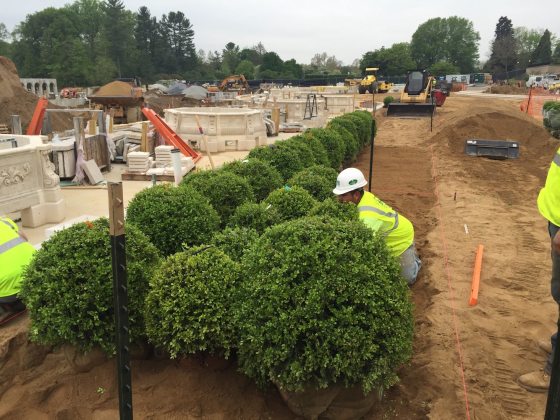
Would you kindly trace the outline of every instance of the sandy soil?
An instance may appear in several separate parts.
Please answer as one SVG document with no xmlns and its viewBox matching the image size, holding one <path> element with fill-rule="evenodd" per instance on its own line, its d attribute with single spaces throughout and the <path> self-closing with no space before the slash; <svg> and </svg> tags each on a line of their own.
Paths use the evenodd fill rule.
<svg viewBox="0 0 560 420">
<path fill-rule="evenodd" d="M 379 129 L 374 148 L 373 191 L 413 221 L 416 231 L 416 241 L 424 265 L 418 281 L 412 288 L 415 305 L 415 352 L 410 364 L 400 370 L 401 380 L 365 418 L 370 419 L 441 419 L 466 418 L 467 408 L 472 419 L 543 419 L 546 394 L 530 394 L 514 382 L 519 374 L 542 367 L 545 358 L 536 345 L 535 340 L 548 338 L 554 327 L 558 311 L 549 293 L 550 259 L 546 223 L 538 213 L 535 202 L 557 144 L 538 123 L 519 111 L 519 104 L 505 100 L 452 95 L 437 113 L 431 133 L 429 120 L 386 118 L 378 111 Z M 108 419 L 117 417 L 118 402 L 113 361 L 102 362 L 88 372 L 74 373 L 61 350 L 52 351 L 28 343 L 26 337 L 29 320 L 24 317 L 0 330 L 0 418 Z M 139 418 L 274 419 L 294 419 L 275 390 L 259 391 L 232 366 L 217 368 L 205 360 L 164 361 L 151 358 L 133 361 L 134 414 Z M 510 139 L 521 143 L 520 158 L 515 160 L 494 160 L 466 156 L 463 150 L 467 138 Z M 468 305 L 475 251 L 478 243 L 485 246 L 479 302 L 474 308 Z M 368 174 L 370 152 L 368 147 L 355 164 Z"/>
</svg>

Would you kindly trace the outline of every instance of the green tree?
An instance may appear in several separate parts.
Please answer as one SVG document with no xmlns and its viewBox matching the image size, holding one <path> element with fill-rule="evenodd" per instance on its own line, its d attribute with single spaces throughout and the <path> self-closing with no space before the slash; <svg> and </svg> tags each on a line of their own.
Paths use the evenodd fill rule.
<svg viewBox="0 0 560 420">
<path fill-rule="evenodd" d="M 286 78 L 290 78 L 299 79 L 303 77 L 303 67 L 299 64 L 297 63 L 295 59 L 291 59 L 284 62 L 283 68 L 284 66 L 283 75 Z"/>
<path fill-rule="evenodd" d="M 235 70 L 235 73 L 244 75 L 246 79 L 254 79 L 255 71 L 255 67 L 253 63 L 251 61 L 247 60 L 242 60 L 238 65 Z"/>
<path fill-rule="evenodd" d="M 222 70 L 227 68 L 229 73 L 235 71 L 241 60 L 239 56 L 240 54 L 240 48 L 236 44 L 232 42 L 228 42 L 225 47 L 222 51 Z"/>
<path fill-rule="evenodd" d="M 121 0 L 105 0 L 102 4 L 102 9 L 104 13 L 104 17 L 102 27 L 102 38 L 101 49 L 105 51 L 107 56 L 115 63 L 117 70 L 116 76 L 121 77 L 128 77 L 133 75 L 131 73 L 134 66 L 130 59 L 135 49 L 133 37 L 134 29 L 134 19 L 131 12 L 126 11 Z"/>
<path fill-rule="evenodd" d="M 136 73 L 144 79 L 151 79 L 155 71 L 154 48 L 157 41 L 156 39 L 158 35 L 157 30 L 157 21 L 152 17 L 148 8 L 143 5 L 139 10 L 136 16 L 135 35 L 136 46 L 138 50 L 139 58 L 139 67 Z"/>
<path fill-rule="evenodd" d="M 283 62 L 277 53 L 273 52 L 268 52 L 263 55 L 263 61 L 259 71 L 263 71 L 270 70 L 276 72 L 283 72 Z"/>
<path fill-rule="evenodd" d="M 4 23 L 0 23 L 0 55 L 5 56 L 11 57 L 11 44 L 7 42 L 6 42 L 9 38 L 10 35 Z"/>
<path fill-rule="evenodd" d="M 428 68 L 429 72 L 434 75 L 437 76 L 444 76 L 448 74 L 456 74 L 460 72 L 458 68 L 454 65 L 450 63 L 443 61 L 439 61 Z"/>
<path fill-rule="evenodd" d="M 542 34 L 543 33 L 533 29 L 529 29 L 525 27 L 514 27 L 514 35 L 518 65 L 518 68 L 525 69 L 529 64 L 532 52 L 536 49 Z"/>
<path fill-rule="evenodd" d="M 559 40 L 556 44 L 556 46 L 554 52 L 552 56 L 552 62 L 555 64 L 560 64 L 560 42 Z"/>
<path fill-rule="evenodd" d="M 551 35 L 550 30 L 546 29 L 541 37 L 537 46 L 533 52 L 531 56 L 530 63 L 532 65 L 537 65 L 550 64 L 552 60 L 552 56 Z"/>
<path fill-rule="evenodd" d="M 0 22 L 0 40 L 1 40 L 5 41 L 9 39 L 9 35 L 10 35 L 5 24 Z"/>
<path fill-rule="evenodd" d="M 167 61 L 167 70 L 171 72 L 179 73 L 187 70 L 191 70 L 196 67 L 197 61 L 196 51 L 194 43 L 194 31 L 190 22 L 181 11 L 176 12 L 170 12 L 162 17 L 160 24 L 160 30 L 166 43 L 170 49 L 169 53 L 166 57 Z"/>
<path fill-rule="evenodd" d="M 470 72 L 474 70 L 478 57 L 478 42 L 480 38 L 479 34 L 474 29 L 472 22 L 467 19 L 455 16 L 447 18 L 432 18 L 420 25 L 414 33 L 412 39 L 410 46 L 412 58 L 416 61 L 418 68 L 426 68 L 440 61 L 445 61 L 457 67 L 462 72 Z"/>
<path fill-rule="evenodd" d="M 379 74 L 387 76 L 396 76 L 406 74 L 408 71 L 416 69 L 416 64 L 412 58 L 410 48 L 410 44 L 406 43 L 396 43 L 389 48 L 381 47 L 380 49 L 370 52 L 366 52 L 363 56 L 360 62 L 360 68 L 362 72 L 368 67 L 379 67 Z"/>
<path fill-rule="evenodd" d="M 492 72 L 505 72 L 507 77 L 508 72 L 514 68 L 517 64 L 516 44 L 512 22 L 509 18 L 503 16 L 499 18 L 495 31 L 495 38 L 492 44 L 492 49 L 491 56 L 486 65 L 486 69 Z"/>
</svg>

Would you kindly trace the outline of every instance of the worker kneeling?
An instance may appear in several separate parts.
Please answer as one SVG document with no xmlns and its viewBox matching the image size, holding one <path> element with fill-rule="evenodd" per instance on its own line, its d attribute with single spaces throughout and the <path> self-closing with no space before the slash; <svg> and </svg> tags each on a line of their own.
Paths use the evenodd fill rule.
<svg viewBox="0 0 560 420">
<path fill-rule="evenodd" d="M 410 286 L 415 283 L 421 265 L 421 262 L 417 255 L 414 243 L 414 229 L 412 223 L 406 218 L 398 213 L 370 192 L 364 191 L 367 182 L 362 172 L 355 168 L 348 168 L 339 173 L 333 193 L 343 202 L 353 202 L 358 206 L 359 217 L 370 229 L 384 236 L 386 244 L 391 254 L 400 258 L 401 273 Z"/>
<path fill-rule="evenodd" d="M 17 296 L 19 292 L 24 268 L 31 260 L 35 251 L 34 247 L 28 243 L 24 234 L 19 232 L 18 226 L 10 219 L 5 217 L 0 217 L 0 323 L 9 319 L 18 313 L 25 310 L 25 305 L 21 302 Z"/>
</svg>

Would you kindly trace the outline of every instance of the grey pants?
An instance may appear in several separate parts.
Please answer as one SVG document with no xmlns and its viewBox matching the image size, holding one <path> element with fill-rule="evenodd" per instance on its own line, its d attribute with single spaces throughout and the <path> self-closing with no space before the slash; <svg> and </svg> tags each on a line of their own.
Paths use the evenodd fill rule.
<svg viewBox="0 0 560 420">
<path fill-rule="evenodd" d="M 559 306 L 560 304 L 560 255 L 556 253 L 552 247 L 552 241 L 551 244 L 552 271 L 551 282 L 551 292 L 552 296 Z M 552 351 L 547 360 L 545 366 L 544 371 L 550 375 L 551 370 L 554 354 L 556 347 L 558 331 L 558 325 L 557 330 L 551 337 Z M 556 234 L 560 228 L 557 226 L 549 222 L 548 227 L 549 233 L 551 240 Z"/>
<path fill-rule="evenodd" d="M 415 283 L 419 271 L 421 267 L 421 261 L 418 256 L 415 247 L 414 242 L 410 247 L 405 250 L 400 256 L 401 274 L 407 282 L 409 286 Z"/>
</svg>

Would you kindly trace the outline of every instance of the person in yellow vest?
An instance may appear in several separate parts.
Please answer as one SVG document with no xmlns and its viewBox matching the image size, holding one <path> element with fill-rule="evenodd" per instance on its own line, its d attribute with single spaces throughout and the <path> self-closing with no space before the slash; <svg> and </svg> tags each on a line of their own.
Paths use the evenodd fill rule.
<svg viewBox="0 0 560 420">
<path fill-rule="evenodd" d="M 358 206 L 359 217 L 370 229 L 383 235 L 388 248 L 392 255 L 400 259 L 401 273 L 410 286 L 415 283 L 421 266 L 421 262 L 416 251 L 414 241 L 414 229 L 412 223 L 405 217 L 399 214 L 373 194 L 363 190 L 367 182 L 362 172 L 356 168 L 348 168 L 339 173 L 333 193 L 343 202 L 353 202 Z"/>
<path fill-rule="evenodd" d="M 33 257 L 35 249 L 27 240 L 23 232 L 20 232 L 15 222 L 6 217 L 0 217 L 0 322 L 6 320 L 19 312 L 25 310 L 25 306 L 19 299 L 17 295 L 19 293 L 23 270 Z"/>
<path fill-rule="evenodd" d="M 560 305 L 560 149 L 559 147 L 550 166 L 544 186 L 540 191 L 537 201 L 537 205 L 540 213 L 548 222 L 548 232 L 551 239 L 551 256 L 552 260 L 551 293 L 554 300 Z M 538 347 L 549 354 L 543 369 L 524 374 L 518 378 L 518 382 L 522 387 L 531 392 L 547 392 L 549 386 L 552 364 L 557 341 L 558 330 L 551 336 L 550 341 L 538 341 Z"/>
</svg>

